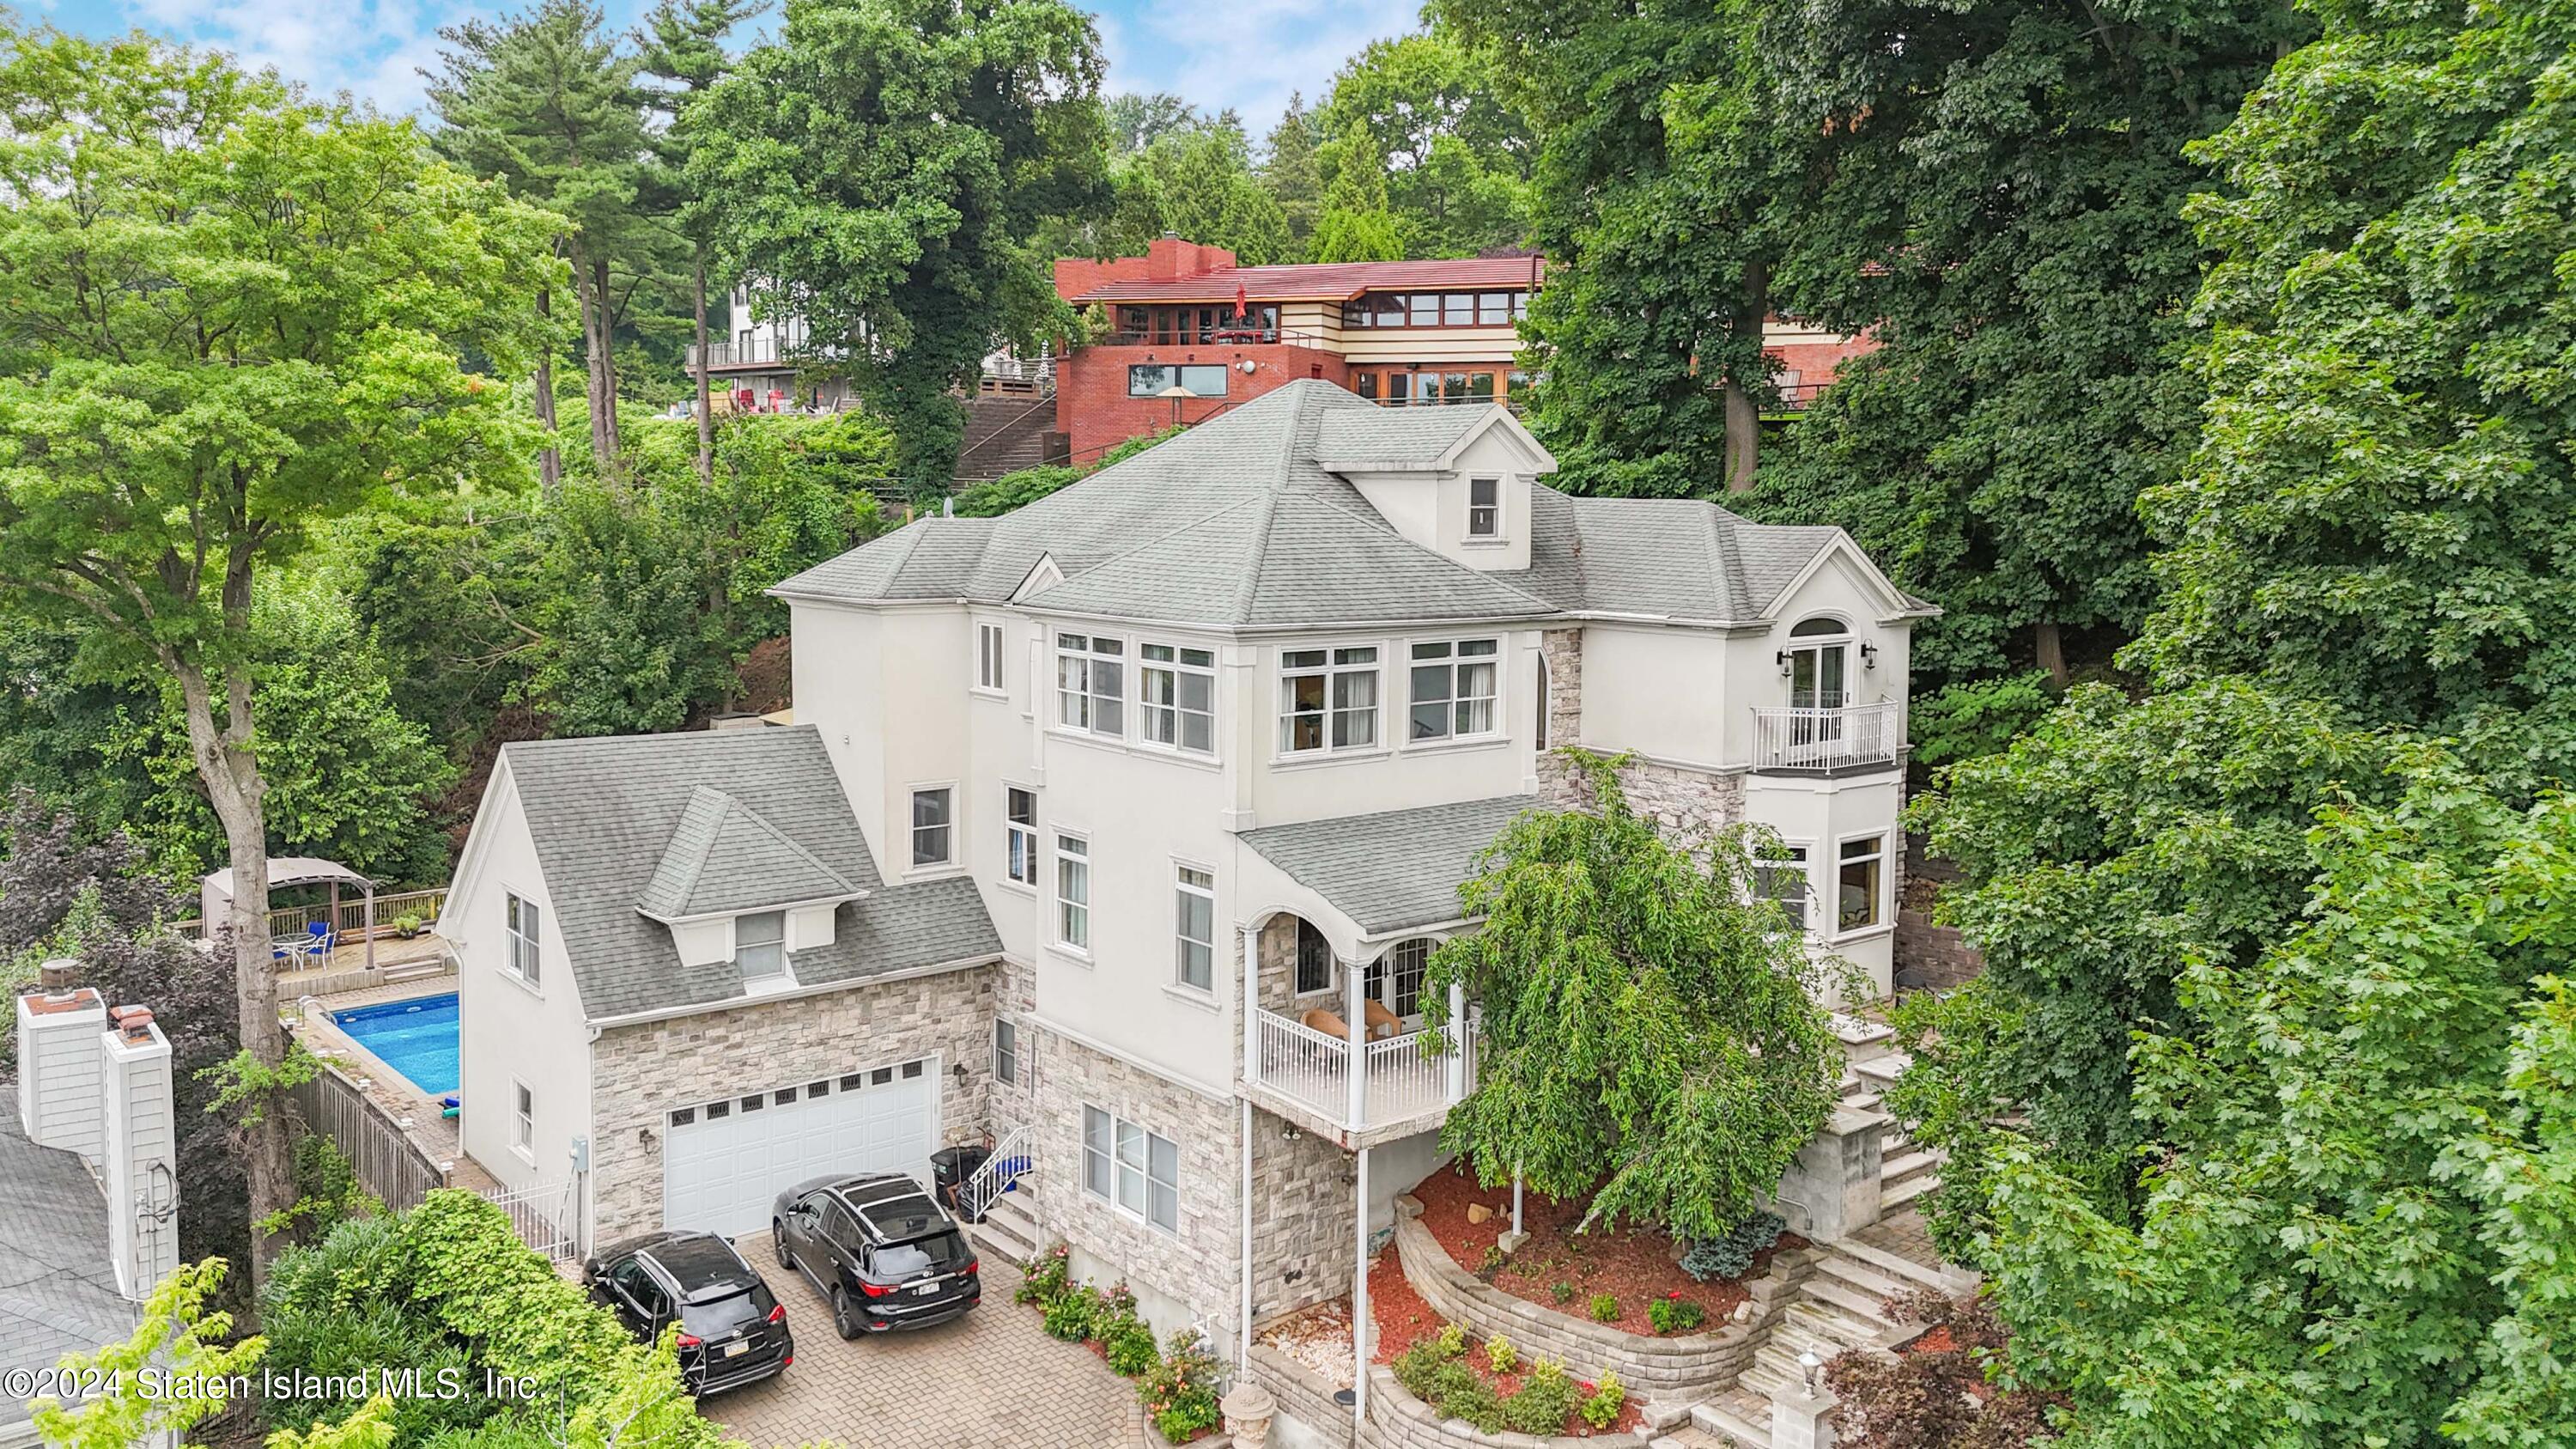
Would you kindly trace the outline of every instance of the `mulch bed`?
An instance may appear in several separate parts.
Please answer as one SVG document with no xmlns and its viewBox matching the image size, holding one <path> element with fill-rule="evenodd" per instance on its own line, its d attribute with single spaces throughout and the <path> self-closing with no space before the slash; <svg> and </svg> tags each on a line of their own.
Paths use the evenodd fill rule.
<svg viewBox="0 0 2576 1449">
<path fill-rule="evenodd" d="M 1378 1331 L 1374 1362 L 1386 1364 L 1398 1353 L 1424 1339 L 1435 1337 L 1446 1322 L 1406 1280 L 1392 1246 L 1372 1262 L 1369 1277 L 1370 1308 Z M 1524 1375 L 1519 1371 L 1507 1374 L 1492 1373 L 1484 1354 L 1482 1341 L 1471 1337 L 1465 1362 L 1475 1374 L 1493 1387 L 1498 1397 L 1506 1397 L 1520 1389 Z M 1564 1434 L 1590 1438 L 1594 1433 L 1635 1432 L 1644 1424 L 1637 1393 L 1632 1386 L 1619 1418 L 1608 1430 L 1595 1431 L 1576 1415 L 1569 1415 Z"/>
<path fill-rule="evenodd" d="M 1679 1268 L 1672 1239 L 1658 1230 L 1604 1229 L 1575 1233 L 1587 1204 L 1524 1192 L 1522 1222 L 1530 1240 L 1488 1276 L 1486 1256 L 1510 1227 L 1510 1188 L 1480 1189 L 1469 1175 L 1453 1167 L 1428 1177 L 1413 1191 L 1424 1207 L 1421 1223 L 1461 1267 L 1522 1300 L 1589 1322 L 1592 1297 L 1605 1292 L 1619 1300 L 1615 1326 L 1633 1334 L 1653 1336 L 1648 1303 L 1676 1292 L 1703 1309 L 1705 1322 L 1694 1332 L 1713 1332 L 1749 1294 L 1739 1281 L 1697 1282 Z M 1807 1246 L 1796 1234 L 1784 1234 L 1775 1248 L 1757 1256 L 1746 1277 L 1761 1277 L 1776 1251 Z M 1496 1211 L 1486 1222 L 1470 1224 L 1466 1208 L 1478 1202 Z M 1561 1301 L 1558 1284 L 1572 1290 Z"/>
</svg>

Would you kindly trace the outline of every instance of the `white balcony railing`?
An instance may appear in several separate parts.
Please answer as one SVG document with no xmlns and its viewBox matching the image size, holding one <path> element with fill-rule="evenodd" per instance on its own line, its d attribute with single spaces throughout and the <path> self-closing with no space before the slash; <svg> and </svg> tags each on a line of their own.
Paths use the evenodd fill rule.
<svg viewBox="0 0 2576 1449">
<path fill-rule="evenodd" d="M 1392 1125 L 1436 1114 L 1473 1089 L 1470 1054 L 1443 1046 L 1454 1034 L 1472 1040 L 1472 1024 L 1454 1022 L 1451 1027 L 1403 1034 L 1365 1044 L 1361 1077 L 1354 1083 L 1349 1069 L 1352 1044 L 1271 1011 L 1256 1011 L 1252 1081 L 1349 1130 Z"/>
<path fill-rule="evenodd" d="M 1831 770 L 1892 764 L 1899 758 L 1904 744 L 1904 721 L 1901 703 L 1889 702 L 1828 708 L 1754 708 L 1754 769 Z"/>
</svg>

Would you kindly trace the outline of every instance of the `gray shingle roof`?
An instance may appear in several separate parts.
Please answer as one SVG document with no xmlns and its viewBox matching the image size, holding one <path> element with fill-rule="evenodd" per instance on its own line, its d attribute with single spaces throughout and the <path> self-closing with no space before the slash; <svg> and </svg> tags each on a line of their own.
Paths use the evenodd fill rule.
<svg viewBox="0 0 2576 1449">
<path fill-rule="evenodd" d="M 503 750 L 529 825 L 584 1012 L 591 1019 L 722 1002 L 741 995 L 739 978 L 730 963 L 684 966 L 667 927 L 638 912 L 693 807 L 706 816 L 701 792 L 726 796 L 836 880 L 870 895 L 837 907 L 835 943 L 796 953 L 791 966 L 801 985 L 857 982 L 890 972 L 991 956 L 1001 947 L 973 882 L 957 879 L 884 887 L 816 729 L 801 726 L 516 743 Z M 708 868 L 719 882 L 731 879 L 733 856 L 710 850 Z"/>
<path fill-rule="evenodd" d="M 636 903 L 646 914 L 665 919 L 753 910 L 855 895 L 857 888 L 734 797 L 703 783 L 694 789 L 653 876 Z"/>
<path fill-rule="evenodd" d="M 24 1136 L 14 1110 L 0 1113 L 0 1380 L 18 1371 L 52 1367 L 66 1352 L 93 1350 L 131 1335 L 139 1318 L 118 1292 L 111 1260 L 106 1201 L 87 1167 L 75 1153 L 37 1146 Z M 8 1437 L 29 1418 L 22 1399 L 0 1395 L 0 1440 Z"/>
<path fill-rule="evenodd" d="M 1376 935 L 1459 919 L 1458 887 L 1472 874 L 1474 859 L 1509 821 L 1539 804 L 1534 795 L 1511 796 L 1260 828 L 1242 834 L 1242 841 L 1351 919 L 1364 935 Z"/>
<path fill-rule="evenodd" d="M 1404 539 L 1336 469 L 1429 462 L 1494 414 L 1484 407 L 1381 408 L 1327 382 L 1301 379 L 997 519 L 925 518 L 779 584 L 781 596 L 864 603 L 938 599 L 1007 601 L 1041 556 L 1052 558 L 1065 579 L 1028 597 L 1030 606 L 1111 617 L 1231 626 L 1514 618 L 1595 610 L 1712 622 L 1757 619 L 1838 530 L 1755 524 L 1703 500 L 1579 498 L 1533 486 L 1531 567 L 1515 573 L 1480 572 Z"/>
</svg>

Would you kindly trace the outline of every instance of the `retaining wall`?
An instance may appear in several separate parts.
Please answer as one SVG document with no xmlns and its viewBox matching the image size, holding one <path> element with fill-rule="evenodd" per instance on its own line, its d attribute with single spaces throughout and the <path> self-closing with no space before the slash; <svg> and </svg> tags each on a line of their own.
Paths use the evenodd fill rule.
<svg viewBox="0 0 2576 1449">
<path fill-rule="evenodd" d="M 1358 1437 L 1359 1449 L 1644 1449 L 1645 1438 L 1633 1433 L 1609 1433 L 1580 1438 L 1564 1436 L 1535 1436 L 1508 1432 L 1490 1436 L 1459 1420 L 1442 1420 L 1433 1409 L 1411 1396 L 1384 1366 L 1370 1366 L 1366 1424 Z"/>
<path fill-rule="evenodd" d="M 1795 1287 L 1813 1272 L 1816 1249 L 1776 1251 L 1765 1275 L 1744 1282 L 1754 1307 L 1745 1321 L 1727 1323 L 1707 1333 L 1664 1337 L 1638 1335 L 1542 1307 L 1487 1284 L 1457 1264 L 1419 1221 L 1421 1203 L 1410 1196 L 1399 1199 L 1395 1243 L 1406 1279 L 1436 1312 L 1465 1326 L 1479 1340 L 1501 1333 L 1524 1355 L 1559 1359 L 1580 1378 L 1597 1381 L 1605 1371 L 1615 1372 L 1633 1397 L 1688 1404 L 1731 1384 L 1751 1364 L 1756 1347 L 1792 1299 Z"/>
<path fill-rule="evenodd" d="M 1350 1447 L 1353 1440 L 1352 1409 L 1333 1403 L 1334 1385 L 1276 1349 L 1256 1343 L 1250 1353 L 1253 1380 L 1275 1397 L 1280 1417 L 1292 1419 L 1304 1430 L 1303 1441 Z M 1275 1429 L 1271 1437 L 1275 1441 L 1282 1437 Z"/>
</svg>

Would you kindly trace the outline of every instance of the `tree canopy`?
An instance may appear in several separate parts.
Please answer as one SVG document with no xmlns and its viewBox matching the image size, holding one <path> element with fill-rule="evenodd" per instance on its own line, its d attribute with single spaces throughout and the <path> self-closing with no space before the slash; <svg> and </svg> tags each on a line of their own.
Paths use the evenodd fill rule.
<svg viewBox="0 0 2576 1449">
<path fill-rule="evenodd" d="M 1311 118 L 1300 117 L 1310 135 L 1340 140 L 1355 126 L 1368 136 L 1368 147 L 1328 146 L 1315 153 L 1322 183 L 1329 186 L 1344 165 L 1366 164 L 1372 154 L 1382 169 L 1403 255 L 1417 257 L 1467 256 L 1521 246 L 1529 227 L 1528 183 L 1535 153 L 1525 123 L 1499 99 L 1486 67 L 1441 26 L 1424 32 L 1371 43 L 1345 65 Z"/>
</svg>

